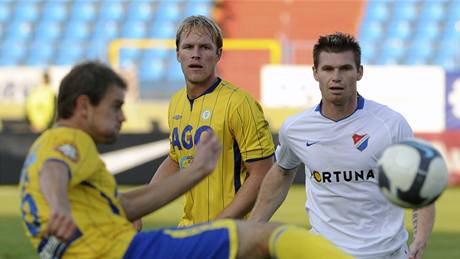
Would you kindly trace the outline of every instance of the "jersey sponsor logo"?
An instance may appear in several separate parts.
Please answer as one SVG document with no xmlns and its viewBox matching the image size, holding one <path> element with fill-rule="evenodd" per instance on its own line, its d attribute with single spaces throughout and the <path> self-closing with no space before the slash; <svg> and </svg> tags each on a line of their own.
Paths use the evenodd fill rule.
<svg viewBox="0 0 460 259">
<path fill-rule="evenodd" d="M 362 152 L 363 151 L 367 148 L 370 136 L 367 134 L 361 134 L 363 135 L 357 134 L 353 134 L 353 136 L 352 137 L 355 148 Z"/>
<path fill-rule="evenodd" d="M 204 120 L 208 120 L 211 116 L 211 112 L 208 110 L 204 110 L 206 111 L 203 111 L 202 115 L 202 119 Z"/>
<path fill-rule="evenodd" d="M 306 143 L 307 148 L 308 147 L 318 143 L 321 141 L 315 141 L 307 140 Z"/>
<path fill-rule="evenodd" d="M 202 136 L 202 134 L 207 130 L 211 128 L 207 125 L 201 126 L 195 130 L 194 130 L 193 126 L 189 125 L 187 125 L 181 130 L 177 127 L 173 128 L 172 132 L 171 133 L 171 145 L 179 150 L 180 150 L 184 149 L 189 150 L 194 147 L 193 146 L 197 144 Z"/>
<path fill-rule="evenodd" d="M 78 162 L 79 156 L 77 148 L 72 144 L 68 143 L 69 144 L 62 144 L 56 147 L 55 150 L 56 150 L 69 159 L 74 162 Z"/>
<path fill-rule="evenodd" d="M 360 182 L 364 181 L 375 180 L 375 175 L 372 169 L 367 170 L 360 170 L 356 171 L 356 170 L 333 171 L 329 172 L 329 171 L 320 172 L 315 170 L 311 173 L 310 178 L 314 178 L 318 183 L 328 183 L 351 182 Z"/>
</svg>

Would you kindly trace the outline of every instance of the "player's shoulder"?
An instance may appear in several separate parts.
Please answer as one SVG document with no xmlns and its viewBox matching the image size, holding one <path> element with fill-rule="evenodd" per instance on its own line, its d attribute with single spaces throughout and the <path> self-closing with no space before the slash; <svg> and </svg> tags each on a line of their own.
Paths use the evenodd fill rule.
<svg viewBox="0 0 460 259">
<path fill-rule="evenodd" d="M 372 100 L 366 99 L 365 100 L 365 111 L 380 119 L 380 120 L 387 121 L 405 121 L 405 119 L 403 115 L 397 111 L 389 107 L 388 106 Z"/>
<path fill-rule="evenodd" d="M 281 127 L 281 131 L 285 132 L 290 130 L 291 129 L 295 128 L 300 125 L 301 126 L 309 123 L 315 116 L 317 112 L 316 110 L 316 106 L 310 108 L 308 108 L 302 111 L 287 117 L 283 123 Z"/>
</svg>

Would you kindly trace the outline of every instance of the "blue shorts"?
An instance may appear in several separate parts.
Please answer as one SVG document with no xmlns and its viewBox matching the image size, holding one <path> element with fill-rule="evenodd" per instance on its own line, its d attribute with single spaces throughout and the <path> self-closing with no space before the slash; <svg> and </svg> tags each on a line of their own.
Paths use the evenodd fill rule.
<svg viewBox="0 0 460 259">
<path fill-rule="evenodd" d="M 220 220 L 218 221 L 190 226 L 191 227 L 169 228 L 146 232 L 140 232 L 134 237 L 127 250 L 123 258 L 127 259 L 134 258 L 145 258 L 178 259 L 182 258 L 193 259 L 216 258 L 214 259 L 229 258 L 236 258 L 237 246 L 237 230 L 235 221 L 231 220 Z"/>
</svg>

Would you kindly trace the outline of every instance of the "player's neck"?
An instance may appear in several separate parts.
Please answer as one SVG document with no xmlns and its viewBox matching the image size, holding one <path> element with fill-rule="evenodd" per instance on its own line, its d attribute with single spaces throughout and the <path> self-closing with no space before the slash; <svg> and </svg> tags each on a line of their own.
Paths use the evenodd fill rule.
<svg viewBox="0 0 460 259">
<path fill-rule="evenodd" d="M 188 98 L 192 100 L 200 96 L 204 93 L 217 81 L 218 77 L 216 74 L 205 81 L 197 83 L 187 81 L 186 85 L 187 93 Z"/>
<path fill-rule="evenodd" d="M 354 113 L 357 107 L 357 99 L 355 98 L 344 104 L 335 104 L 331 102 L 325 102 L 323 101 L 321 105 L 321 113 L 326 117 L 334 121 L 338 121 L 347 117 Z"/>
</svg>

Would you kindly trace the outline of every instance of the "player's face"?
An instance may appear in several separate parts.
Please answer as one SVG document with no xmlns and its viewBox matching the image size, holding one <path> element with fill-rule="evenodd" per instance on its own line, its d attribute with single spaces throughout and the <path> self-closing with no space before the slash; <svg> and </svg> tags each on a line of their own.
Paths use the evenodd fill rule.
<svg viewBox="0 0 460 259">
<path fill-rule="evenodd" d="M 318 68 L 313 68 L 314 77 L 319 83 L 323 104 L 332 104 L 336 106 L 342 106 L 356 103 L 352 99 L 357 97 L 357 82 L 362 78 L 363 72 L 362 66 L 358 67 L 357 68 L 352 50 L 343 52 L 335 53 L 322 51 L 319 56 Z"/>
<path fill-rule="evenodd" d="M 218 49 L 210 34 L 204 30 L 194 29 L 189 32 L 188 31 L 182 32 L 180 43 L 177 52 L 177 58 L 181 65 L 187 85 L 196 86 L 210 86 L 216 79 L 216 65 L 220 58 L 222 49 Z"/>
<path fill-rule="evenodd" d="M 125 116 L 122 110 L 125 96 L 125 90 L 116 86 L 109 86 L 105 95 L 97 106 L 89 106 L 87 120 L 88 132 L 97 143 L 113 143 L 117 138 L 121 129 L 122 124 L 125 120 Z"/>
</svg>

